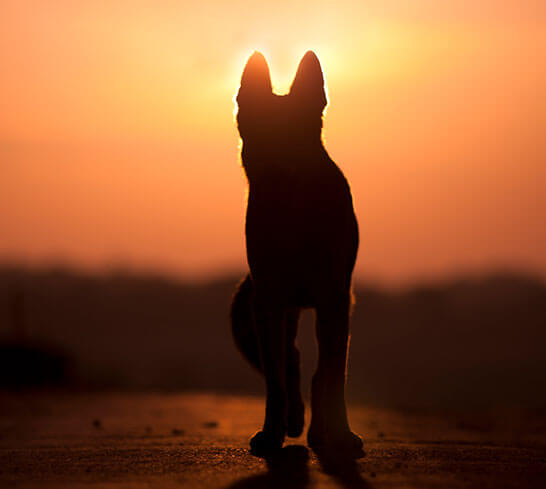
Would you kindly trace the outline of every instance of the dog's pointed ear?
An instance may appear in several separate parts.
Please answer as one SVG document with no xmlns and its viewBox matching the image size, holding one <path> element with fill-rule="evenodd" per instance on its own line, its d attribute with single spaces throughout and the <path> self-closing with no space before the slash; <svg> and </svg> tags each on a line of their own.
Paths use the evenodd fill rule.
<svg viewBox="0 0 546 489">
<path fill-rule="evenodd" d="M 265 58 L 260 52 L 257 51 L 252 54 L 247 62 L 242 74 L 241 83 L 237 96 L 237 103 L 240 104 L 248 100 L 259 100 L 264 96 L 272 94 L 272 86 L 270 76 L 269 68 Z"/>
<path fill-rule="evenodd" d="M 299 65 L 293 82 L 290 91 L 290 95 L 298 98 L 302 104 L 310 108 L 322 111 L 327 104 L 327 100 L 324 85 L 324 79 L 322 70 L 319 59 L 313 51 L 308 51 L 301 60 Z"/>
</svg>

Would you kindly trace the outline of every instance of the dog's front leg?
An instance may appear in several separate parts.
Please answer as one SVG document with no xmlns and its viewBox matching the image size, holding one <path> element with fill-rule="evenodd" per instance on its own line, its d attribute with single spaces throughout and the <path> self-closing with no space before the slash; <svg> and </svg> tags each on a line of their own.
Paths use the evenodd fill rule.
<svg viewBox="0 0 546 489">
<path fill-rule="evenodd" d="M 349 323 L 350 293 L 334 296 L 322 302 L 317 308 L 317 322 L 316 329 L 319 348 L 319 358 L 317 370 L 313 378 L 312 391 L 312 420 L 308 435 L 308 442 L 315 450 L 338 450 L 355 453 L 361 450 L 362 442 L 359 436 L 351 432 L 348 424 L 345 397 L 345 382 L 349 336 Z"/>
<path fill-rule="evenodd" d="M 287 420 L 286 364 L 284 312 L 282 308 L 267 301 L 263 301 L 256 297 L 255 308 L 255 322 L 257 329 L 267 393 L 265 419 L 262 431 L 255 434 L 251 441 L 251 451 L 257 455 L 264 455 L 281 448 L 285 437 Z"/>
</svg>

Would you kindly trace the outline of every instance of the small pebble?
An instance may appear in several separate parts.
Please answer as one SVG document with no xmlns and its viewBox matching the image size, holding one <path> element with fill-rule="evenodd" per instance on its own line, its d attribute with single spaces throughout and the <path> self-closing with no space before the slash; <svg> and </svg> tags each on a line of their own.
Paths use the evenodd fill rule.
<svg viewBox="0 0 546 489">
<path fill-rule="evenodd" d="M 176 428 L 172 429 L 172 435 L 177 436 L 183 435 L 185 432 L 186 431 L 179 429 Z"/>
<path fill-rule="evenodd" d="M 203 423 L 203 427 L 208 428 L 217 428 L 218 426 L 218 422 L 214 421 L 211 421 Z"/>
</svg>

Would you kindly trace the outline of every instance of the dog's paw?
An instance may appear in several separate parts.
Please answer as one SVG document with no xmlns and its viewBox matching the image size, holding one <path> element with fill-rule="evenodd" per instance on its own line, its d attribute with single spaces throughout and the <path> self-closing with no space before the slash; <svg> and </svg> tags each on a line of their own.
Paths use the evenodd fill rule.
<svg viewBox="0 0 546 489">
<path fill-rule="evenodd" d="M 349 456 L 360 457 L 364 456 L 363 446 L 363 442 L 360 436 L 350 431 L 349 430 L 337 433 L 326 433 L 310 428 L 308 435 L 308 445 L 316 452 L 335 452 Z"/>
<path fill-rule="evenodd" d="M 266 457 L 281 449 L 284 441 L 284 436 L 274 435 L 276 434 L 263 431 L 258 431 L 252 438 L 250 442 L 250 450 L 253 455 L 260 457 Z"/>
</svg>

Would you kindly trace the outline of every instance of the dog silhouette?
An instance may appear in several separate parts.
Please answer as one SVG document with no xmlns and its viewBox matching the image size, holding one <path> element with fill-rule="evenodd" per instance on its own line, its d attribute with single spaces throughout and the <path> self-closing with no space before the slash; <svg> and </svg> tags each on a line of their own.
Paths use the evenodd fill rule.
<svg viewBox="0 0 546 489">
<path fill-rule="evenodd" d="M 237 97 L 237 123 L 242 142 L 241 158 L 249 186 L 245 228 L 247 257 L 250 272 L 237 288 L 231 307 L 231 320 L 235 343 L 247 360 L 264 374 L 267 392 L 265 419 L 262 430 L 254 435 L 250 443 L 253 454 L 262 455 L 281 448 L 286 435 L 298 438 L 304 429 L 304 405 L 300 391 L 299 352 L 295 343 L 301 308 L 314 308 L 316 312 L 316 333 L 319 349 L 318 367 L 312 381 L 312 417 L 307 437 L 309 446 L 316 450 L 361 451 L 362 440 L 349 429 L 344 395 L 349 335 L 349 318 L 352 302 L 351 279 L 358 248 L 358 229 L 349 185 L 342 172 L 329 156 L 322 143 L 322 116 L 327 102 L 321 65 L 316 55 L 309 50 L 302 59 L 288 94 L 280 96 L 273 93 L 268 65 L 263 55 L 257 51 L 250 57 L 244 69 Z"/>
</svg>

